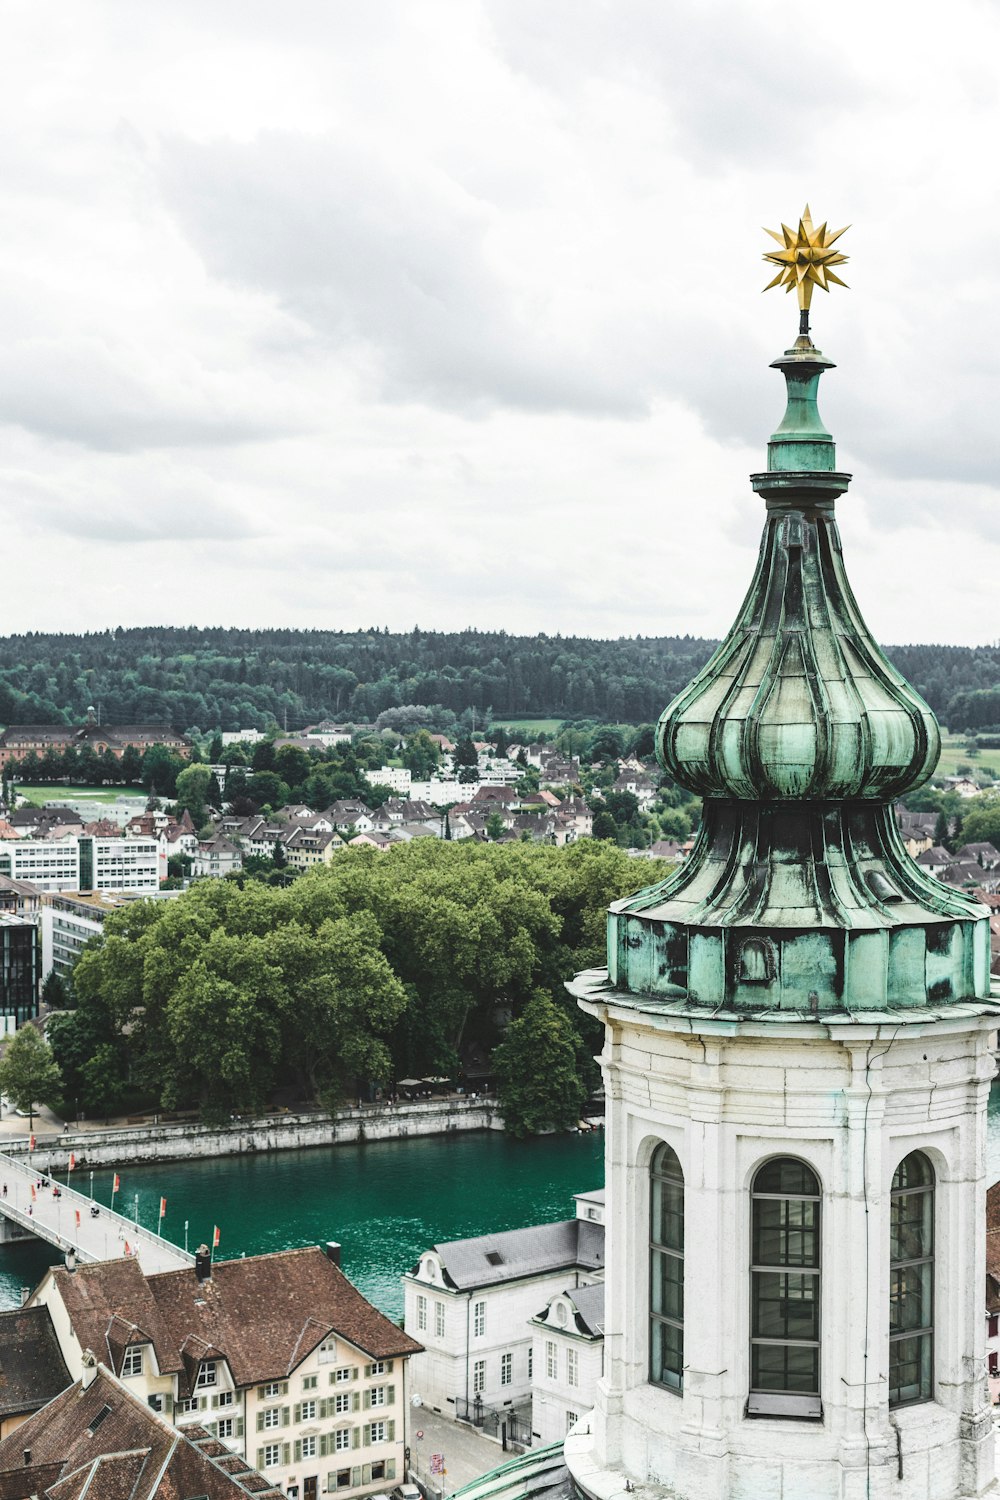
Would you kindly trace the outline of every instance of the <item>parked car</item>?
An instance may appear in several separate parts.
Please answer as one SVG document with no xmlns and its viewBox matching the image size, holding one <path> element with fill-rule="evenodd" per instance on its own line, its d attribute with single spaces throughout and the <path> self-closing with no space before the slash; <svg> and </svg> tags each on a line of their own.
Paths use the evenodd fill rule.
<svg viewBox="0 0 1000 1500">
<path fill-rule="evenodd" d="M 393 1490 L 391 1495 L 390 1500 L 423 1500 L 422 1492 L 416 1484 L 412 1483 L 402 1483 Z"/>
</svg>

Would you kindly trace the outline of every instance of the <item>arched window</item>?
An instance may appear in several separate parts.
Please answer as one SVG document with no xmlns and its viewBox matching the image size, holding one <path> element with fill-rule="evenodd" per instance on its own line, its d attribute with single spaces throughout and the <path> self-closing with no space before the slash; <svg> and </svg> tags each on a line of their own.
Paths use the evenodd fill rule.
<svg viewBox="0 0 1000 1500">
<path fill-rule="evenodd" d="M 820 1334 L 820 1185 L 814 1172 L 800 1160 L 784 1158 L 768 1162 L 755 1174 L 752 1193 L 751 1302 L 751 1366 L 748 1410 L 752 1413 L 821 1416 L 819 1376 Z"/>
<path fill-rule="evenodd" d="M 900 1163 L 894 1175 L 891 1188 L 889 1404 L 893 1406 L 931 1399 L 933 1393 L 934 1219 L 934 1172 L 928 1159 L 922 1152 L 912 1152 Z"/>
<path fill-rule="evenodd" d="M 683 1174 L 677 1154 L 664 1142 L 655 1150 L 651 1163 L 651 1211 L 650 1378 L 652 1382 L 680 1392 L 683 1384 L 684 1189 Z"/>
</svg>

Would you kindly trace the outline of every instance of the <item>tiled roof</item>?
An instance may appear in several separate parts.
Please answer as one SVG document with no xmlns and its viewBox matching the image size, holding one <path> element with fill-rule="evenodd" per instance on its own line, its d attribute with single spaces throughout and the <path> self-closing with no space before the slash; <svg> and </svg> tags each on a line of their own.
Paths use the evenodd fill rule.
<svg viewBox="0 0 1000 1500">
<path fill-rule="evenodd" d="M 590 1285 L 570 1290 L 566 1293 L 576 1309 L 578 1330 L 596 1337 L 604 1334 L 605 1285 L 602 1281 Z"/>
<path fill-rule="evenodd" d="M 70 1386 L 0 1442 L 0 1500 L 83 1500 L 187 1500 L 196 1495 L 208 1500 L 245 1500 L 249 1493 L 266 1500 L 278 1500 L 282 1492 L 243 1462 L 235 1473 L 201 1448 L 199 1440 L 210 1446 L 210 1435 L 203 1429 L 176 1430 L 123 1387 L 108 1370 L 99 1366 L 86 1390 L 80 1382 Z"/>
<path fill-rule="evenodd" d="M 200 1282 L 193 1268 L 149 1276 L 148 1286 L 175 1351 L 195 1337 L 225 1357 L 238 1387 L 288 1376 L 309 1351 L 331 1332 L 378 1360 L 420 1352 L 421 1346 L 372 1306 L 320 1249 L 313 1247 L 214 1263 L 210 1280 Z"/>
<path fill-rule="evenodd" d="M 62 1267 L 54 1267 L 51 1273 L 82 1349 L 89 1349 L 117 1375 L 120 1371 L 126 1344 L 145 1340 L 152 1343 L 161 1372 L 180 1372 L 182 1368 L 179 1349 L 160 1313 L 138 1261 L 128 1257 L 80 1266 L 73 1273 Z"/>
<path fill-rule="evenodd" d="M 71 1383 L 47 1308 L 38 1306 L 0 1312 L 0 1418 L 30 1413 L 48 1402 Z"/>
</svg>

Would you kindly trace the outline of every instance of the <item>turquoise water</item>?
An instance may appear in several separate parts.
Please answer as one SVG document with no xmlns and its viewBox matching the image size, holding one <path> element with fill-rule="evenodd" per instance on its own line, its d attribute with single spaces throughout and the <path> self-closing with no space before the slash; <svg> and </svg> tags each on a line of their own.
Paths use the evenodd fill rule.
<svg viewBox="0 0 1000 1500">
<path fill-rule="evenodd" d="M 344 1270 L 375 1305 L 393 1317 L 402 1316 L 401 1276 L 433 1242 L 570 1217 L 574 1211 L 573 1194 L 603 1185 L 603 1134 L 550 1136 L 518 1143 L 495 1131 L 453 1135 L 123 1168 L 116 1209 L 131 1216 L 137 1195 L 139 1222 L 155 1229 L 160 1196 L 168 1199 L 164 1235 L 183 1246 L 186 1219 L 190 1249 L 210 1239 L 214 1224 L 221 1228 L 220 1257 L 233 1257 L 339 1240 Z M 17 1306 L 22 1285 L 34 1285 L 48 1265 L 61 1259 L 53 1248 L 31 1241 L 0 1248 L 0 1307 Z M 94 1173 L 94 1198 L 109 1204 L 113 1173 Z M 78 1173 L 74 1187 L 89 1192 L 90 1173 Z"/>
</svg>

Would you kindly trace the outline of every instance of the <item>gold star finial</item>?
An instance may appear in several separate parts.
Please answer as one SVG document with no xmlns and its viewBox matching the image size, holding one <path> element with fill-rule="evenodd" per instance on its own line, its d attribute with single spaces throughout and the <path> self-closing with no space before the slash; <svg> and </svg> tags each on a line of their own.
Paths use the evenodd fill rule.
<svg viewBox="0 0 1000 1500">
<path fill-rule="evenodd" d="M 847 286 L 830 267 L 847 262 L 848 257 L 831 248 L 850 225 L 831 233 L 824 222 L 817 230 L 813 225 L 809 207 L 807 203 L 795 232 L 783 223 L 780 233 L 765 229 L 782 247 L 779 251 L 763 253 L 765 261 L 780 268 L 779 272 L 764 290 L 783 283 L 789 292 L 796 288 L 800 310 L 808 314 L 813 287 L 818 286 L 828 292 L 830 283 Z"/>
</svg>

